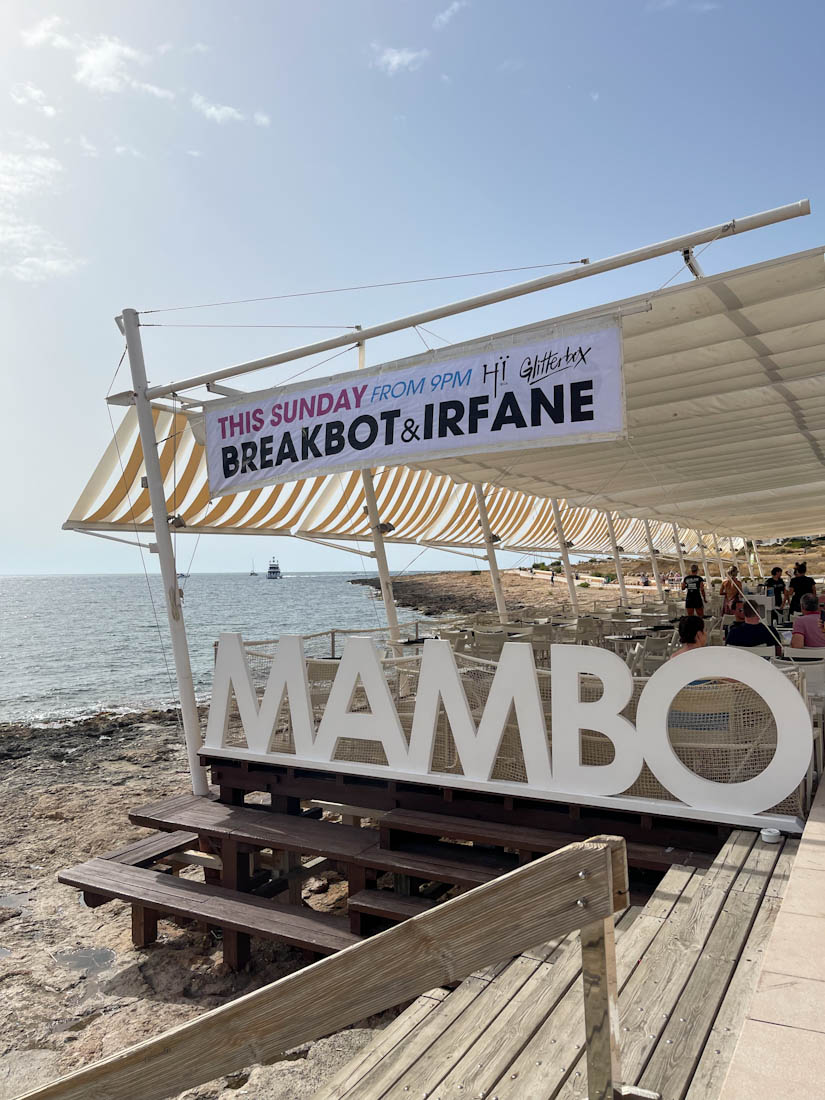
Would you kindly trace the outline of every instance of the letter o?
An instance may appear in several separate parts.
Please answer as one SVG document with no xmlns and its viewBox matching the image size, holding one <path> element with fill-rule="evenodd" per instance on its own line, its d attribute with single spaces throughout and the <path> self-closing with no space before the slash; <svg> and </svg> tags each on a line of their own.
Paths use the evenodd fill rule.
<svg viewBox="0 0 825 1100">
<path fill-rule="evenodd" d="M 372 416 L 364 414 L 354 419 L 350 425 L 348 432 L 348 441 L 351 447 L 356 450 L 362 450 L 370 447 L 374 443 L 378 433 L 378 423 Z M 363 425 L 367 426 L 368 434 L 366 439 L 362 440 L 358 438 L 358 429 Z"/>
<path fill-rule="evenodd" d="M 649 680 L 638 703 L 636 725 L 646 763 L 659 782 L 675 797 L 696 809 L 754 814 L 774 806 L 794 790 L 807 771 L 812 750 L 812 726 L 805 701 L 791 682 L 765 660 L 741 649 L 713 647 L 689 652 L 661 666 Z M 759 775 L 741 782 L 719 783 L 702 778 L 685 766 L 675 752 L 669 738 L 667 718 L 672 702 L 680 690 L 697 678 L 717 678 L 721 676 L 736 680 L 752 688 L 770 708 L 776 722 L 777 742 L 773 759 Z"/>
</svg>

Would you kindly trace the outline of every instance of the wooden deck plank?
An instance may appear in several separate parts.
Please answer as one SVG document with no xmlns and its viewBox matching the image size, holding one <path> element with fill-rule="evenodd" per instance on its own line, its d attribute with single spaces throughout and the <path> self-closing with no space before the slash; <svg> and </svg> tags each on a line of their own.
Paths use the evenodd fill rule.
<svg viewBox="0 0 825 1100">
<path fill-rule="evenodd" d="M 395 920 L 408 919 L 432 908 L 437 902 L 424 898 L 400 895 L 394 891 L 381 889 L 366 889 L 349 896 L 348 901 L 348 909 L 364 914 Z"/>
<path fill-rule="evenodd" d="M 155 833 L 110 852 L 103 854 L 101 858 L 133 866 L 141 866 L 153 863 L 164 855 L 174 853 L 197 844 L 198 839 L 197 834 L 185 831 Z"/>
<path fill-rule="evenodd" d="M 563 1083 L 571 1067 L 579 1056 L 584 1039 L 584 1008 L 582 979 L 579 975 L 560 1000 L 552 1013 L 542 1024 L 518 1055 L 490 1086 L 491 1091 L 502 1100 L 541 1100 L 553 1096 Z M 698 874 L 686 874 L 692 869 L 672 868 L 663 878 L 653 896 L 655 917 L 648 914 L 648 905 L 619 937 L 616 951 L 619 988 L 625 985 L 649 946 L 661 931 L 668 916 L 688 908 L 702 880 Z"/>
<path fill-rule="evenodd" d="M 466 1096 L 486 1095 L 502 1074 L 509 1072 L 511 1065 L 570 988 L 581 972 L 581 952 L 578 934 L 571 934 L 546 961 L 541 963 L 486 1029 L 480 1030 L 476 1040 L 462 1057 L 447 1069 L 439 1083 L 439 1092 L 451 1096 L 463 1091 Z M 616 920 L 619 939 L 632 924 L 638 913 L 627 910 Z"/>
<path fill-rule="evenodd" d="M 86 863 L 59 873 L 60 882 L 91 892 L 104 893 L 122 900 L 137 903 L 166 914 L 203 921 L 233 931 L 277 939 L 294 946 L 310 948 L 324 954 L 340 950 L 360 942 L 360 937 L 350 934 L 345 919 L 305 911 L 297 912 L 274 905 L 270 901 L 224 888 L 141 868 L 135 868 L 102 859 L 92 859 Z"/>
<path fill-rule="evenodd" d="M 625 987 L 619 1004 L 622 1047 L 622 1071 L 625 1084 L 637 1083 L 667 1021 L 700 956 L 739 873 L 762 864 L 761 850 L 751 855 L 758 834 L 738 829 L 730 838 L 704 877 L 690 904 L 679 918 L 668 921 Z M 582 1100 L 586 1095 L 586 1075 L 582 1058 L 558 1094 L 564 1100 Z"/>
<path fill-rule="evenodd" d="M 737 878 L 699 958 L 666 1024 L 638 1082 L 643 1087 L 661 1093 L 666 1100 L 682 1100 L 701 1057 L 708 1037 L 759 909 L 765 887 L 780 854 L 779 846 L 766 844 L 759 839 L 754 847 L 750 863 Z M 738 889 L 741 879 L 744 885 Z"/>
<path fill-rule="evenodd" d="M 393 1048 L 402 1042 L 408 1041 L 409 1037 L 427 1016 L 451 994 L 448 990 L 440 987 L 421 996 L 400 1015 L 381 1031 L 380 1035 L 365 1047 L 313 1096 L 312 1100 L 341 1100 L 369 1074 Z"/>
<path fill-rule="evenodd" d="M 757 986 L 765 951 L 781 904 L 778 898 L 765 896 L 760 908 L 692 1078 L 685 1094 L 686 1100 L 718 1100 L 742 1027 L 747 1007 Z"/>
</svg>

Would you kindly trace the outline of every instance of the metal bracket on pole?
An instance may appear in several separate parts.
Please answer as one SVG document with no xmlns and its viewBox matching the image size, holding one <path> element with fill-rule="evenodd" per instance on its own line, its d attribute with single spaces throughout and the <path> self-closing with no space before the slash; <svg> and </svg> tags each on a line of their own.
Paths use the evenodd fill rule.
<svg viewBox="0 0 825 1100">
<path fill-rule="evenodd" d="M 162 474 L 157 449 L 154 418 L 147 392 L 147 384 L 138 317 L 136 310 L 124 309 L 122 318 L 135 394 L 135 402 L 156 540 L 156 551 L 159 557 L 176 673 L 193 793 L 203 796 L 209 792 L 205 769 L 200 765 L 199 754 L 202 744 L 201 731 L 182 610 Z"/>
</svg>

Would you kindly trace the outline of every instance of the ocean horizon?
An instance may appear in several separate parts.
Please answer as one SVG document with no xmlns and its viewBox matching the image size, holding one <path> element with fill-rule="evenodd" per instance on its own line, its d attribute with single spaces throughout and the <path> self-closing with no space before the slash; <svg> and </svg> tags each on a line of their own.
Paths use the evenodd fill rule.
<svg viewBox="0 0 825 1100">
<path fill-rule="evenodd" d="M 5 674 L 0 682 L 0 723 L 45 723 L 78 719 L 103 711 L 133 712 L 176 705 L 177 693 L 161 576 L 121 572 L 117 574 L 0 575 L 0 600 L 3 628 L 0 638 L 0 661 Z M 267 580 L 264 569 L 257 577 L 244 573 L 194 573 L 181 580 L 191 664 L 198 700 L 206 701 L 210 694 L 215 643 L 221 631 L 238 631 L 251 640 L 275 638 L 284 633 L 311 634 L 333 628 L 385 628 L 384 606 L 371 587 L 351 583 L 375 572 L 286 572 L 282 581 Z M 422 616 L 399 607 L 399 619 L 406 623 Z M 318 655 L 327 652 L 327 642 L 318 640 Z"/>
</svg>

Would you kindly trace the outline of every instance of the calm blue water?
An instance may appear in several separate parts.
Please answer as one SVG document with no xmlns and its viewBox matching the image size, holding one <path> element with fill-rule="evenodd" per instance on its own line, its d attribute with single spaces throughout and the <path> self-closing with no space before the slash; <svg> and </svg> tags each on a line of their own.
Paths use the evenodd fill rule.
<svg viewBox="0 0 825 1100">
<path fill-rule="evenodd" d="M 1 577 L 0 586 L 0 721 L 44 721 L 87 715 L 105 709 L 140 709 L 169 705 L 174 696 L 164 662 L 163 647 L 174 680 L 174 670 L 160 577 L 151 577 L 150 584 L 162 635 L 163 649 L 144 575 L 78 576 Z M 184 583 L 184 607 L 194 679 L 199 698 L 209 696 L 214 643 L 221 631 L 239 631 L 248 639 L 274 638 L 283 633 L 311 633 L 333 627 L 373 627 L 386 625 L 383 606 L 366 586 L 347 583 L 362 573 L 288 573 L 282 581 L 268 581 L 264 575 L 193 573 Z M 415 614 L 398 609 L 401 621 L 413 619 Z"/>
</svg>

